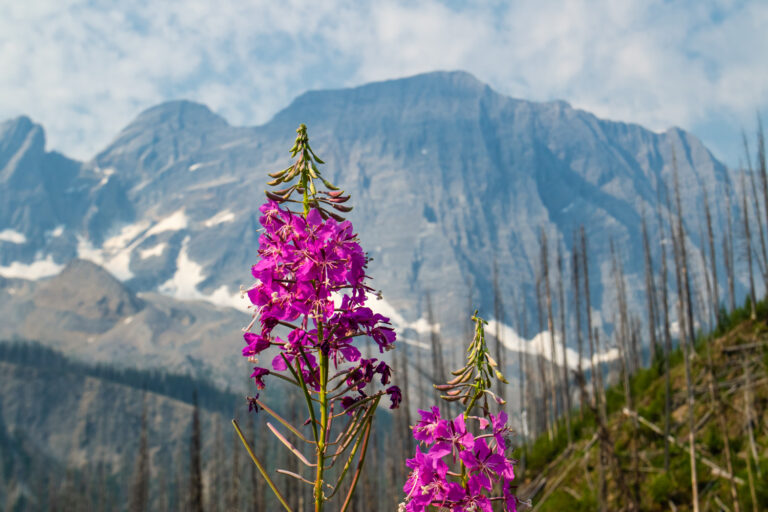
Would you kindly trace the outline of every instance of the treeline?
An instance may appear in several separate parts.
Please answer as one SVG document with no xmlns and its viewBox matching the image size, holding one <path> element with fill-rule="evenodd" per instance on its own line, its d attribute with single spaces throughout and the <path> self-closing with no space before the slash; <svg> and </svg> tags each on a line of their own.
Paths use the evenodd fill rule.
<svg viewBox="0 0 768 512">
<path fill-rule="evenodd" d="M 115 446 L 124 445 L 119 461 L 94 454 L 83 465 L 55 459 L 28 432 L 34 425 L 18 424 L 11 432 L 7 429 L 0 409 L 0 510 L 17 511 L 176 511 L 275 511 L 279 506 L 265 485 L 230 423 L 233 416 L 237 418 L 251 447 L 273 475 L 295 510 L 304 510 L 311 502 L 312 488 L 284 475 L 275 474 L 277 468 L 301 474 L 306 471 L 292 455 L 266 436 L 268 416 L 264 413 L 249 413 L 245 397 L 216 389 L 214 385 L 185 376 L 90 364 L 72 360 L 60 353 L 37 343 L 17 342 L 0 343 L 0 362 L 71 375 L 99 379 L 136 390 L 131 401 L 143 400 L 139 413 L 120 410 L 117 396 L 114 407 L 82 421 L 94 423 L 90 430 L 105 431 L 104 422 L 116 414 L 126 426 L 125 438 L 114 436 L 105 441 Z M 395 508 L 404 479 L 404 458 L 393 458 L 392 416 L 385 412 L 378 417 L 366 463 L 371 469 L 364 474 L 355 497 L 355 510 L 389 510 Z M 284 393 L 280 382 L 273 382 L 268 402 L 285 417 L 298 424 L 304 422 L 294 393 Z M 156 394 L 191 405 L 187 419 L 182 425 L 159 424 L 161 402 L 156 399 Z M 67 394 L 72 390 L 58 389 L 47 399 L 56 400 L 56 394 Z"/>
<path fill-rule="evenodd" d="M 231 414 L 232 404 L 243 400 L 242 396 L 227 391 L 223 391 L 210 382 L 186 375 L 168 373 L 158 370 L 144 370 L 129 368 L 122 368 L 106 364 L 95 364 L 74 360 L 51 348 L 37 342 L 36 341 L 0 341 L 0 361 L 34 367 L 55 368 L 57 372 L 68 372 L 83 376 L 93 377 L 168 397 L 189 404 L 193 404 L 193 395 L 196 391 L 200 407 L 225 414 Z"/>
</svg>

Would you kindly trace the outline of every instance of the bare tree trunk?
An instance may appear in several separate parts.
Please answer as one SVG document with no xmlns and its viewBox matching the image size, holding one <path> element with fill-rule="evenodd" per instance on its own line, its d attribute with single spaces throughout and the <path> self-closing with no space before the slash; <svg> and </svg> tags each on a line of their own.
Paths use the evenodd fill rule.
<svg viewBox="0 0 768 512">
<path fill-rule="evenodd" d="M 766 164 L 766 157 L 765 140 L 762 123 L 760 116 L 758 114 L 758 128 L 757 139 L 758 149 L 757 162 L 760 175 L 763 195 L 763 201 L 765 206 L 766 226 L 768 229 L 768 170 Z M 768 283 L 766 286 L 766 293 L 768 293 Z"/>
<path fill-rule="evenodd" d="M 563 406 L 565 411 L 568 446 L 570 447 L 573 441 L 571 427 L 571 398 L 568 374 L 567 353 L 565 313 L 564 274 L 562 253 L 560 244 L 558 244 L 557 256 L 558 276 L 558 293 L 560 330 L 561 334 L 562 360 L 563 386 L 563 393 L 564 397 Z"/>
<path fill-rule="evenodd" d="M 589 339 L 589 349 L 592 389 L 594 400 L 594 406 L 590 405 L 594 414 L 598 432 L 601 439 L 598 462 L 597 466 L 598 472 L 598 491 L 597 495 L 598 509 L 602 512 L 606 511 L 606 500 L 607 494 L 605 474 L 606 458 L 606 452 L 603 439 L 607 432 L 605 428 L 604 420 L 600 403 L 600 391 L 598 387 L 598 380 L 597 375 L 598 369 L 595 360 L 597 355 L 594 348 L 593 337 L 590 332 Z"/>
<path fill-rule="evenodd" d="M 743 171 L 741 175 L 742 197 L 742 215 L 744 223 L 744 228 L 746 244 L 746 254 L 750 286 L 750 315 L 752 320 L 756 320 L 756 297 L 754 281 L 752 257 L 751 236 L 749 224 L 749 215 L 746 194 L 746 186 Z"/>
<path fill-rule="evenodd" d="M 730 488 L 732 505 L 734 512 L 740 512 L 740 506 L 733 468 L 732 461 L 732 457 L 727 423 L 725 415 L 725 405 L 721 400 L 717 383 L 715 377 L 713 360 L 712 357 L 711 344 L 707 343 L 706 348 L 708 379 L 708 384 L 711 406 L 715 412 L 717 417 L 719 429 L 723 439 L 726 462 L 726 467 L 729 477 Z"/>
<path fill-rule="evenodd" d="M 444 365 L 444 361 L 442 351 L 442 344 L 436 326 L 437 324 L 434 315 L 431 299 L 431 296 L 428 292 L 425 297 L 427 310 L 427 317 L 430 328 L 430 340 L 432 352 L 432 384 L 442 384 L 446 382 L 446 377 Z M 433 391 L 435 403 L 440 403 L 440 392 L 433 387 Z M 448 417 L 451 417 L 450 408 L 450 404 L 445 403 Z"/>
<path fill-rule="evenodd" d="M 189 498 L 189 509 L 193 512 L 203 512 L 203 489 L 201 463 L 201 448 L 202 444 L 201 437 L 200 419 L 198 403 L 197 391 L 194 390 L 193 401 L 192 430 L 190 440 L 190 461 Z"/>
<path fill-rule="evenodd" d="M 634 411 L 634 402 L 629 379 L 630 375 L 633 355 L 630 346 L 632 334 L 630 332 L 626 301 L 623 271 L 618 259 L 612 239 L 610 246 L 614 280 L 620 312 L 620 323 L 621 327 L 615 334 L 620 354 L 621 372 L 625 395 L 625 400 L 628 408 Z M 630 447 L 633 470 L 637 468 L 637 438 L 639 428 L 636 417 L 633 421 L 633 433 L 630 440 Z M 637 510 L 639 499 L 639 485 L 638 472 L 634 471 L 633 487 L 629 503 L 629 510 Z"/>
<path fill-rule="evenodd" d="M 681 343 L 683 347 L 688 403 L 689 435 L 689 451 L 691 470 L 692 494 L 692 506 L 694 512 L 699 512 L 698 480 L 696 469 L 695 442 L 695 420 L 694 411 L 695 403 L 690 364 L 690 353 L 694 348 L 692 312 L 688 282 L 686 258 L 685 253 L 685 233 L 684 233 L 676 163 L 673 156 L 675 195 L 677 210 L 677 233 L 673 238 L 678 286 L 678 305 L 679 320 L 682 327 L 681 332 Z M 686 308 L 688 313 L 686 319 Z"/>
<path fill-rule="evenodd" d="M 587 242 L 585 231 L 583 226 L 580 227 L 581 248 L 584 282 L 584 286 L 587 326 L 590 349 L 591 353 L 594 349 L 593 330 L 591 311 L 591 297 L 589 281 Z M 595 384 L 594 379 L 597 378 L 593 368 L 592 377 L 594 387 Z M 597 396 L 595 396 L 595 400 L 597 400 Z"/>
<path fill-rule="evenodd" d="M 414 404 L 417 409 L 421 409 L 423 401 L 425 398 L 427 393 L 424 384 L 424 368 L 422 358 L 422 347 L 416 346 L 414 351 L 416 356 L 415 359 L 416 370 L 415 374 L 417 395 Z M 430 326 L 430 330 L 433 329 L 434 326 Z"/>
<path fill-rule="evenodd" d="M 495 345 L 497 361 L 500 369 L 502 373 L 506 373 L 506 349 L 504 346 L 502 337 L 503 337 L 502 327 L 504 323 L 504 310 L 503 301 L 500 288 L 497 263 L 494 259 L 493 275 L 494 309 L 494 315 L 496 320 L 495 337 Z M 505 398 L 505 384 L 501 381 L 497 379 L 497 394 L 503 401 Z"/>
<path fill-rule="evenodd" d="M 208 497 L 208 505 L 205 509 L 209 512 L 219 512 L 221 503 L 221 492 L 224 487 L 225 482 L 223 476 L 223 471 L 225 466 L 224 451 L 225 450 L 220 423 L 214 421 L 214 449 L 213 454 L 208 465 L 210 478 L 209 479 L 209 491 L 206 493 Z"/>
<path fill-rule="evenodd" d="M 706 251 L 706 247 L 703 242 L 704 238 L 703 228 L 700 223 L 700 238 L 702 245 L 699 251 L 701 259 L 705 285 L 707 296 L 707 304 L 710 306 L 706 308 L 702 308 L 704 314 L 707 318 L 707 331 L 711 331 L 714 327 L 713 320 L 716 320 L 716 314 L 715 301 L 713 297 L 713 293 L 708 267 Z M 699 303 L 704 303 L 703 298 Z"/>
<path fill-rule="evenodd" d="M 706 188 L 702 186 L 705 216 L 707 231 L 710 256 L 711 280 L 712 278 L 714 307 L 715 318 L 716 326 L 719 322 L 720 310 L 720 301 L 718 283 L 716 257 L 712 220 Z"/>
<path fill-rule="evenodd" d="M 748 360 L 742 355 L 742 365 L 745 378 L 744 396 L 745 404 L 745 423 L 750 443 L 749 453 L 746 454 L 746 463 L 748 471 L 749 483 L 753 511 L 757 512 L 757 500 L 752 469 L 752 458 L 759 474 L 758 457 L 754 439 L 752 407 L 751 386 L 751 377 Z"/>
<path fill-rule="evenodd" d="M 525 314 L 525 303 L 524 298 L 518 303 L 513 294 L 513 309 L 515 313 L 515 331 L 518 335 L 518 368 L 519 384 L 518 388 L 519 392 L 519 412 L 521 435 L 521 454 L 519 468 L 522 479 L 524 474 L 525 469 L 527 445 L 527 429 L 528 431 L 526 408 L 526 392 L 525 394 L 527 366 L 524 362 L 524 341 L 527 337 L 527 322 L 521 318 Z"/>
<path fill-rule="evenodd" d="M 227 503 L 227 510 L 232 511 L 241 510 L 240 495 L 240 459 L 239 457 L 240 449 L 237 436 L 233 431 L 232 436 L 232 452 L 231 456 L 232 468 L 230 476 L 230 482 Z"/>
<path fill-rule="evenodd" d="M 735 266 L 733 236 L 733 226 L 731 198 L 733 191 L 730 180 L 726 175 L 725 181 L 726 185 L 726 192 L 725 196 L 726 204 L 727 229 L 724 235 L 724 258 L 727 272 L 727 276 L 729 296 L 729 311 L 734 311 L 736 307 L 735 298 L 735 288 L 734 284 L 735 280 Z"/>
<path fill-rule="evenodd" d="M 558 412 L 559 412 L 557 392 L 560 387 L 557 372 L 556 363 L 555 340 L 555 331 L 552 304 L 549 276 L 549 259 L 547 239 L 546 235 L 543 229 L 541 231 L 541 259 L 543 267 L 543 274 L 547 312 L 547 328 L 549 336 L 550 346 L 550 375 L 551 383 L 550 387 L 551 397 L 552 423 L 555 436 L 558 430 L 557 426 Z"/>
<path fill-rule="evenodd" d="M 643 245 L 645 265 L 645 280 L 647 304 L 650 357 L 652 363 L 656 360 L 657 354 L 656 319 L 655 288 L 653 276 L 653 264 L 651 254 L 645 215 L 643 215 L 642 226 Z"/>
<path fill-rule="evenodd" d="M 412 437 L 410 434 L 410 428 L 411 422 L 410 409 L 411 405 L 410 400 L 409 374 L 407 362 L 409 349 L 407 343 L 403 343 L 401 349 L 395 352 L 393 359 L 398 361 L 396 373 L 399 377 L 400 384 L 403 402 L 403 406 L 398 409 L 399 413 L 402 444 L 401 449 L 403 454 L 409 457 L 412 453 Z"/>
<path fill-rule="evenodd" d="M 670 456 L 669 451 L 670 422 L 671 406 L 671 388 L 670 367 L 671 341 L 670 320 L 668 298 L 668 272 L 666 246 L 667 242 L 666 235 L 661 210 L 661 201 L 659 197 L 657 204 L 657 221 L 659 226 L 661 259 L 661 276 L 662 306 L 664 313 L 664 361 L 665 383 L 665 408 L 664 431 L 664 463 L 665 471 L 669 471 Z"/>
<path fill-rule="evenodd" d="M 619 493 L 625 503 L 630 502 L 630 492 L 626 485 L 624 477 L 624 473 L 617 455 L 607 427 L 607 404 L 605 392 L 605 387 L 602 374 L 602 366 L 598 364 L 597 371 L 597 376 L 599 399 L 599 408 L 600 425 L 599 430 L 602 443 L 603 451 L 604 464 L 609 461 L 612 469 Z M 594 334 L 595 346 L 598 354 L 602 352 L 600 341 L 599 331 L 595 327 Z M 604 480 L 603 484 L 604 488 L 606 484 Z"/>
<path fill-rule="evenodd" d="M 540 275 L 537 279 L 537 303 L 539 331 L 538 338 L 539 342 L 537 358 L 540 378 L 539 384 L 541 387 L 541 401 L 537 403 L 541 411 L 539 415 L 549 436 L 550 441 L 554 439 L 552 422 L 550 416 L 550 410 L 548 402 L 548 381 L 545 362 L 543 357 L 544 351 L 543 338 L 544 340 L 544 314 L 542 308 L 542 284 Z"/>
<path fill-rule="evenodd" d="M 744 142 L 747 158 L 751 192 L 755 217 L 757 221 L 757 229 L 760 243 L 762 260 L 758 254 L 757 260 L 758 266 L 764 279 L 765 289 L 768 290 L 768 256 L 766 252 L 766 245 L 764 233 L 763 217 L 758 197 L 757 185 L 748 150 L 746 136 L 744 135 Z"/>
<path fill-rule="evenodd" d="M 143 400 L 141 422 L 141 429 L 139 447 L 137 455 L 132 488 L 129 505 L 129 512 L 143 512 L 148 510 L 149 502 L 150 466 L 148 447 L 146 396 L 144 396 Z"/>
<path fill-rule="evenodd" d="M 580 418 L 583 419 L 585 408 L 588 400 L 587 396 L 586 385 L 582 362 L 583 356 L 583 342 L 581 318 L 580 265 L 578 242 L 576 233 L 574 230 L 573 256 L 572 271 L 574 300 L 576 320 L 577 343 L 578 349 L 577 376 L 577 380 L 580 392 Z"/>
<path fill-rule="evenodd" d="M 591 316 L 591 308 L 589 282 L 587 240 L 584 227 L 580 226 L 581 251 L 584 281 L 584 288 L 586 303 L 586 310 L 592 386 L 594 405 L 593 411 L 598 427 L 598 432 L 601 440 L 598 463 L 598 488 L 597 499 L 599 512 L 607 511 L 607 490 L 605 474 L 605 469 L 610 449 L 610 443 L 608 439 L 608 432 L 605 426 L 604 417 L 601 406 L 601 383 L 599 377 L 599 368 L 596 364 L 596 358 L 600 355 L 595 350 L 595 339 L 597 335 L 597 328 L 593 336 Z"/>
</svg>

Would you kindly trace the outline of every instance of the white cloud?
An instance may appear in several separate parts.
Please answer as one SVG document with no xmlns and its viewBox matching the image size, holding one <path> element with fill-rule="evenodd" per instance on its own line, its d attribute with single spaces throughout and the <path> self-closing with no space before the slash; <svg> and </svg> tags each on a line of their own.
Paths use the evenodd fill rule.
<svg viewBox="0 0 768 512">
<path fill-rule="evenodd" d="M 731 145 L 720 138 L 754 126 L 754 111 L 768 107 L 768 68 L 762 63 L 768 50 L 768 4 L 760 1 L 663 2 L 659 0 L 545 2 L 529 0 L 511 3 L 468 2 L 458 7 L 433 0 L 383 2 L 330 0 L 326 2 L 251 2 L 192 0 L 183 3 L 131 2 L 112 6 L 75 1 L 4 2 L 0 11 L 0 119 L 27 113 L 46 126 L 52 147 L 81 158 L 90 158 L 142 109 L 165 100 L 183 97 L 204 102 L 236 124 L 260 124 L 306 89 L 341 87 L 439 69 L 465 69 L 503 93 L 534 100 L 564 99 L 601 116 L 640 123 L 659 131 L 674 125 L 703 132 L 706 141 L 734 160 Z"/>
</svg>

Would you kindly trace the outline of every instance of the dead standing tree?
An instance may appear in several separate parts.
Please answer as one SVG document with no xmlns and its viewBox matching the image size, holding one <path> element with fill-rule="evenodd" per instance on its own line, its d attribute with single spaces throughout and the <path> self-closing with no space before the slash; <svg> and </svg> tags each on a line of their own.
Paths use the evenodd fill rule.
<svg viewBox="0 0 768 512">
<path fill-rule="evenodd" d="M 582 361 L 583 359 L 583 340 L 581 318 L 581 298 L 580 287 L 581 289 L 580 268 L 581 263 L 577 232 L 574 231 L 572 271 L 575 313 L 578 354 L 576 377 L 578 383 L 580 394 L 580 418 L 583 419 L 584 411 L 588 401 L 588 397 L 586 389 L 586 384 Z"/>
<path fill-rule="evenodd" d="M 632 335 L 628 314 L 626 292 L 623 269 L 618 259 L 613 240 L 611 240 L 610 247 L 614 284 L 617 296 L 619 308 L 619 322 L 620 328 L 614 331 L 619 351 L 619 357 L 621 365 L 621 372 L 627 406 L 630 410 L 634 410 L 634 402 L 630 382 L 630 377 L 633 355 L 630 349 Z M 631 498 L 628 502 L 629 510 L 637 510 L 639 502 L 639 486 L 637 437 L 639 429 L 636 417 L 632 422 L 632 435 L 630 441 L 631 460 L 634 474 Z M 615 317 L 613 324 L 616 325 Z"/>
<path fill-rule="evenodd" d="M 558 244 L 557 256 L 558 278 L 558 303 L 560 328 L 561 346 L 561 361 L 563 377 L 562 384 L 564 401 L 563 406 L 565 413 L 568 445 L 569 447 L 573 444 L 571 421 L 571 396 L 568 375 L 568 369 L 566 345 L 566 324 L 564 282 L 563 260 L 562 255 L 561 245 Z"/>
<path fill-rule="evenodd" d="M 752 254 L 751 232 L 749 222 L 749 211 L 747 201 L 747 196 L 745 178 L 743 171 L 741 175 L 742 201 L 742 215 L 745 240 L 745 253 L 747 264 L 749 278 L 750 292 L 750 316 L 752 320 L 756 320 L 756 296 L 754 280 Z"/>
<path fill-rule="evenodd" d="M 550 371 L 549 378 L 551 379 L 550 383 L 551 401 L 550 407 L 552 410 L 552 422 L 555 436 L 557 432 L 558 404 L 557 392 L 560 387 L 558 380 L 555 344 L 555 332 L 552 303 L 549 275 L 549 257 L 546 233 L 541 228 L 540 233 L 541 262 L 543 269 L 543 275 L 547 313 L 547 328 L 550 344 Z"/>
<path fill-rule="evenodd" d="M 684 362 L 686 381 L 689 428 L 689 453 L 691 469 L 692 499 L 692 507 L 694 512 L 700 511 L 698 491 L 698 479 L 696 469 L 695 438 L 695 398 L 693 388 L 690 355 L 695 348 L 693 332 L 694 328 L 692 309 L 692 304 L 685 246 L 685 231 L 683 225 L 683 215 L 679 189 L 679 183 L 676 162 L 673 152 L 673 172 L 676 209 L 676 223 L 673 231 L 673 242 L 678 290 L 678 315 L 681 326 L 681 344 L 683 348 Z"/>
<path fill-rule="evenodd" d="M 539 274 L 536 280 L 537 314 L 538 322 L 537 349 L 536 359 L 538 364 L 539 376 L 540 399 L 536 401 L 537 410 L 536 414 L 539 424 L 543 424 L 543 429 L 547 431 L 550 442 L 554 439 L 553 422 L 550 416 L 550 410 L 547 397 L 548 381 L 544 357 L 543 333 L 544 331 L 544 316 L 542 308 L 542 288 L 541 275 Z"/>
<path fill-rule="evenodd" d="M 731 198 L 733 192 L 733 188 L 727 174 L 725 178 L 726 191 L 725 195 L 726 211 L 726 220 L 727 224 L 725 232 L 723 235 L 723 249 L 724 263 L 727 275 L 729 307 L 729 311 L 735 311 L 735 258 L 733 238 L 733 222 Z"/>
<path fill-rule="evenodd" d="M 664 340 L 665 403 L 664 424 L 664 465 L 665 471 L 669 471 L 670 456 L 669 449 L 669 439 L 671 427 L 670 423 L 671 405 L 671 382 L 670 371 L 671 337 L 668 292 L 668 274 L 667 253 L 666 249 L 668 241 L 666 237 L 666 232 L 662 216 L 661 195 L 657 199 L 657 220 L 659 232 L 661 259 L 661 277 L 662 307 L 664 314 L 663 328 Z"/>
<path fill-rule="evenodd" d="M 649 341 L 650 347 L 650 359 L 652 364 L 657 359 L 657 347 L 658 345 L 656 333 L 657 317 L 656 292 L 653 275 L 653 263 L 651 253 L 645 214 L 643 212 L 642 229 L 645 271 L 645 281 L 647 305 Z"/>
<path fill-rule="evenodd" d="M 717 272 L 717 264 L 712 219 L 707 192 L 706 188 L 702 185 L 702 191 L 705 217 L 710 257 L 709 261 L 710 263 L 712 285 L 713 287 L 713 296 L 715 320 L 717 325 L 719 318 L 720 302 Z"/>
<path fill-rule="evenodd" d="M 495 346 L 499 367 L 503 373 L 506 371 L 506 349 L 503 342 L 503 333 L 502 329 L 504 324 L 505 315 L 504 314 L 504 308 L 500 286 L 498 268 L 496 260 L 494 260 L 493 271 L 493 288 L 494 304 L 495 330 L 494 334 L 495 340 Z M 497 383 L 497 395 L 503 400 L 505 400 L 505 384 L 499 380 Z"/>
</svg>

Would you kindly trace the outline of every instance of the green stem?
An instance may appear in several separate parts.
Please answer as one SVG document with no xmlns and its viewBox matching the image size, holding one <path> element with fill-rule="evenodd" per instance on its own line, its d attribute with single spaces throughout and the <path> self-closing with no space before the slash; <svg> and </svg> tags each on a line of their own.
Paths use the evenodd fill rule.
<svg viewBox="0 0 768 512">
<path fill-rule="evenodd" d="M 319 438 L 317 441 L 317 470 L 315 482 L 314 496 L 315 502 L 315 512 L 321 512 L 323 508 L 324 496 L 322 490 L 325 457 L 327 429 L 328 423 L 328 400 L 327 393 L 329 362 L 328 355 L 322 350 L 323 332 L 323 324 L 318 319 L 317 324 L 317 338 L 320 349 L 318 353 L 319 358 L 320 378 L 320 388 L 319 392 L 320 410 L 320 425 Z"/>
<path fill-rule="evenodd" d="M 285 499 L 268 475 L 264 467 L 256 456 L 251 447 L 245 438 L 236 420 L 233 418 L 232 423 L 240 439 L 257 468 L 281 504 L 288 512 L 292 512 Z"/>
</svg>

